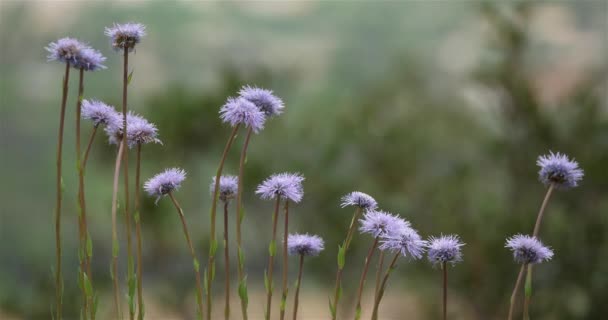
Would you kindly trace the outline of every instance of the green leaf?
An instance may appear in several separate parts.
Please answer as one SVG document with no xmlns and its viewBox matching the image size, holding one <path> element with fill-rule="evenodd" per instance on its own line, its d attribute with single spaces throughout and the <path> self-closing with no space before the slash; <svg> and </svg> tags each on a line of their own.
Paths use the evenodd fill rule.
<svg viewBox="0 0 608 320">
<path fill-rule="evenodd" d="M 129 74 L 127 78 L 127 85 L 129 85 L 132 79 L 134 71 L 134 69 L 132 69 L 132 70 Z"/>
<path fill-rule="evenodd" d="M 92 296 L 93 292 L 92 284 L 91 283 L 86 273 L 83 273 L 83 277 L 84 285 L 85 292 L 88 297 Z"/>
<path fill-rule="evenodd" d="M 111 278 L 113 281 L 114 277 L 114 273 L 112 261 L 109 266 L 110 266 L 110 272 Z"/>
<path fill-rule="evenodd" d="M 244 267 L 244 255 L 240 247 L 237 249 L 238 253 L 238 262 L 241 269 L 245 268 Z"/>
<path fill-rule="evenodd" d="M 217 252 L 218 244 L 216 240 L 217 239 L 211 239 L 210 242 L 210 247 L 209 252 L 210 256 L 215 256 L 216 250 Z"/>
<path fill-rule="evenodd" d="M 246 283 L 247 277 L 243 277 L 245 278 L 243 280 L 239 282 L 238 293 L 240 298 L 243 302 L 243 303 L 246 307 L 248 304 L 248 300 L 247 285 Z"/>
<path fill-rule="evenodd" d="M 132 297 L 135 295 L 136 283 L 136 279 L 134 278 L 132 278 L 128 280 L 128 292 L 130 297 Z"/>
<path fill-rule="evenodd" d="M 214 280 L 215 276 L 215 264 L 211 264 L 210 267 L 210 279 L 213 280 Z"/>
<path fill-rule="evenodd" d="M 194 268 L 195 271 L 198 272 L 199 272 L 199 269 L 200 265 L 197 259 L 198 258 L 194 258 L 193 262 Z"/>
<path fill-rule="evenodd" d="M 119 246 L 118 241 L 117 239 L 113 239 L 112 250 L 112 256 L 114 257 L 118 257 L 119 250 Z"/>
<path fill-rule="evenodd" d="M 99 302 L 99 296 L 98 294 L 94 294 L 92 309 L 93 316 L 94 315 L 98 314 L 97 313 Z"/>
<path fill-rule="evenodd" d="M 274 257 L 276 253 L 276 241 L 274 240 L 272 240 L 269 245 L 268 251 L 269 249 L 269 255 L 272 257 Z"/>
<path fill-rule="evenodd" d="M 86 243 L 86 247 L 87 257 L 89 257 L 89 258 L 93 256 L 93 248 L 92 241 L 90 235 L 87 234 Z"/>
<path fill-rule="evenodd" d="M 338 296 L 337 294 L 338 300 L 342 297 L 343 289 L 341 285 L 338 287 Z"/>
<path fill-rule="evenodd" d="M 136 211 L 134 215 L 134 219 L 136 223 L 139 223 L 140 219 L 140 215 L 139 211 Z"/>
<path fill-rule="evenodd" d="M 343 246 L 339 246 L 338 255 L 338 260 L 337 258 L 339 270 L 340 269 L 343 269 L 345 264 L 345 250 Z"/>
<path fill-rule="evenodd" d="M 328 297 L 328 301 L 330 312 L 332 316 L 332 318 L 333 320 L 336 316 L 336 311 L 334 305 L 333 305 L 330 297 Z"/>
<path fill-rule="evenodd" d="M 128 299 L 129 312 L 131 315 L 135 313 L 135 305 L 134 296 L 130 295 L 129 294 Z"/>
<path fill-rule="evenodd" d="M 265 270 L 264 273 L 264 286 L 266 290 L 267 294 L 268 293 L 272 292 L 268 289 L 270 289 L 270 285 L 267 273 L 267 270 Z"/>
<path fill-rule="evenodd" d="M 244 207 L 242 207 L 240 212 L 239 213 L 239 219 L 238 223 L 240 224 L 244 218 L 245 216 L 245 211 Z"/>
<path fill-rule="evenodd" d="M 140 309 L 141 319 L 144 319 L 145 311 L 145 306 L 143 300 L 140 306 L 139 305 Z"/>
<path fill-rule="evenodd" d="M 286 294 L 283 294 L 281 299 L 280 308 L 281 311 L 284 311 L 286 306 Z"/>
<path fill-rule="evenodd" d="M 209 295 L 208 288 L 208 283 L 209 285 L 208 279 L 208 271 L 206 268 L 204 271 L 204 285 L 205 294 Z"/>
<path fill-rule="evenodd" d="M 355 319 L 357 320 L 360 319 L 361 315 L 361 307 L 359 304 L 356 309 Z"/>
</svg>

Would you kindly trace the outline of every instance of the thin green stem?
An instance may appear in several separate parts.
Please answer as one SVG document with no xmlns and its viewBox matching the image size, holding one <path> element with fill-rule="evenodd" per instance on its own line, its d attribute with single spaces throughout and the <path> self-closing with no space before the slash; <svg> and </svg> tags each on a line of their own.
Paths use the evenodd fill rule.
<svg viewBox="0 0 608 320">
<path fill-rule="evenodd" d="M 374 305 L 372 315 L 372 320 L 378 320 L 379 305 L 385 291 L 388 279 L 392 271 L 395 268 L 397 260 L 400 254 L 398 251 L 394 256 L 385 272 L 382 282 L 378 290 L 378 292 L 374 302 Z"/>
<path fill-rule="evenodd" d="M 94 127 L 91 133 L 83 159 L 82 164 L 82 170 L 84 171 L 86 168 L 86 166 L 90 152 L 93 142 L 97 132 L 98 126 L 94 126 Z"/>
<path fill-rule="evenodd" d="M 62 301 L 63 287 L 62 268 L 61 261 L 62 257 L 61 238 L 61 218 L 62 196 L 62 160 L 63 138 L 65 115 L 65 111 L 67 99 L 70 64 L 66 62 L 65 74 L 63 80 L 63 87 L 60 114 L 60 118 L 57 149 L 56 168 L 57 173 L 56 180 L 56 197 L 55 220 L 56 261 L 55 279 L 56 299 L 56 320 L 62 320 Z"/>
<path fill-rule="evenodd" d="M 357 300 L 356 307 L 355 320 L 360 319 L 361 313 L 361 299 L 366 277 L 373 254 L 377 247 L 378 242 L 380 237 L 376 237 L 373 242 L 372 246 L 371 246 L 365 259 L 363 271 L 360 278 L 359 285 L 357 293 Z"/>
<path fill-rule="evenodd" d="M 137 254 L 136 256 L 137 260 L 137 288 L 138 310 L 138 320 L 143 320 L 144 316 L 143 287 L 143 277 L 142 268 L 143 264 L 142 253 L 141 219 L 140 206 L 140 183 L 141 149 L 142 145 L 139 143 L 137 144 L 136 163 L 135 188 L 135 223 L 137 247 L 136 246 Z"/>
<path fill-rule="evenodd" d="M 285 198 L 284 210 L 285 214 L 284 225 L 283 253 L 283 260 L 282 294 L 282 298 L 280 306 L 280 320 L 284 320 L 286 303 L 288 291 L 288 232 L 289 210 L 289 201 Z"/>
<path fill-rule="evenodd" d="M 507 320 L 512 320 L 518 291 L 522 281 L 524 272 L 526 267 L 525 265 L 522 265 L 519 272 L 510 300 L 510 304 L 508 316 Z"/>
<path fill-rule="evenodd" d="M 538 213 L 536 222 L 534 228 L 533 233 L 533 237 L 537 237 L 540 230 L 540 227 L 545 209 L 550 198 L 553 190 L 554 190 L 554 185 L 555 184 L 551 183 L 548 189 L 543 201 L 540 209 Z"/>
<path fill-rule="evenodd" d="M 230 317 L 230 270 L 229 247 L 229 238 L 228 213 L 229 215 L 228 206 L 229 202 L 226 200 L 224 204 L 224 244 L 225 274 L 225 301 L 224 316 L 225 320 L 228 320 Z"/>
<path fill-rule="evenodd" d="M 525 282 L 525 297 L 524 301 L 523 318 L 525 320 L 529 320 L 530 318 L 529 311 L 529 307 L 531 298 L 532 288 L 532 265 L 528 263 L 527 268 L 527 274 Z"/>
<path fill-rule="evenodd" d="M 241 226 L 243 217 L 242 206 L 243 181 L 244 179 L 244 169 L 248 146 L 252 132 L 253 132 L 251 126 L 247 132 L 241 153 L 239 163 L 238 189 L 237 196 L 237 207 L 236 211 L 237 215 L 237 232 L 236 236 L 237 240 L 237 251 L 238 263 L 237 267 L 239 279 L 239 295 L 241 303 L 241 308 L 243 320 L 247 320 L 247 312 L 248 298 L 247 296 L 244 269 L 244 255 L 242 249 L 242 245 Z"/>
<path fill-rule="evenodd" d="M 207 312 L 207 319 L 210 320 L 211 318 L 212 305 L 211 301 L 212 297 L 212 291 L 211 291 L 213 271 L 215 267 L 216 235 L 215 227 L 216 223 L 216 215 L 217 203 L 219 196 L 219 189 L 221 176 L 227 155 L 238 132 L 240 126 L 238 123 L 233 129 L 230 135 L 222 154 L 222 156 L 216 172 L 214 189 L 212 203 L 210 213 L 210 242 L 208 262 L 208 270 L 206 274 L 207 282 L 207 303 L 208 307 Z"/>
<path fill-rule="evenodd" d="M 293 316 L 292 320 L 296 320 L 297 319 L 297 315 L 299 303 L 299 295 L 301 283 L 303 266 L 304 256 L 305 255 L 300 255 L 298 272 L 298 276 L 296 284 L 296 289 L 295 293 L 294 302 Z"/>
<path fill-rule="evenodd" d="M 197 294 L 197 302 L 199 309 L 200 314 L 203 315 L 202 289 L 201 282 L 201 278 L 199 270 L 198 260 L 189 234 L 184 214 L 182 209 L 176 200 L 172 193 L 168 193 L 168 195 L 172 201 L 178 212 L 178 214 L 182 223 L 183 231 L 193 260 L 196 280 Z"/>
<path fill-rule="evenodd" d="M 122 315 L 120 309 L 120 291 L 118 283 L 118 255 L 119 247 L 117 231 L 117 201 L 118 185 L 122 156 L 124 149 L 124 144 L 121 143 L 118 150 L 115 165 L 113 182 L 112 203 L 112 211 L 111 215 L 112 223 L 112 276 L 114 292 L 115 316 L 118 319 L 122 319 Z"/>
<path fill-rule="evenodd" d="M 447 320 L 447 269 L 446 262 L 442 262 L 441 269 L 442 267 L 442 273 L 443 293 L 442 299 L 443 305 L 443 320 Z"/>
<path fill-rule="evenodd" d="M 271 306 L 273 290 L 273 272 L 274 258 L 276 251 L 276 236 L 277 230 L 279 209 L 280 203 L 280 197 L 277 197 L 274 208 L 274 212 L 272 218 L 272 239 L 269 246 L 268 273 L 266 274 L 267 279 L 267 300 L 265 314 L 265 319 L 269 320 L 271 315 Z"/>
<path fill-rule="evenodd" d="M 338 304 L 339 300 L 341 296 L 341 280 L 342 276 L 343 268 L 339 263 L 338 268 L 336 276 L 333 305 L 332 307 L 332 320 L 337 320 Z M 345 260 L 346 252 L 347 252 L 353 237 L 354 231 L 356 228 L 356 223 L 362 211 L 361 207 L 357 207 L 351 221 L 347 234 L 346 238 L 344 241 L 341 249 Z M 340 260 L 340 257 L 337 259 Z M 341 254 L 339 251 L 339 255 Z"/>
</svg>

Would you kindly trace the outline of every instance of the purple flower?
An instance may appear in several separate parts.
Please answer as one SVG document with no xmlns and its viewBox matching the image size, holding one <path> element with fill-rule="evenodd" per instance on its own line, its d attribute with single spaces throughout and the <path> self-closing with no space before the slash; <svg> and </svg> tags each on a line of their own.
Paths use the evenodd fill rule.
<svg viewBox="0 0 608 320">
<path fill-rule="evenodd" d="M 118 51 L 127 48 L 129 52 L 134 51 L 135 45 L 140 42 L 142 37 L 146 35 L 145 30 L 145 25 L 138 23 L 127 23 L 123 24 L 115 24 L 111 27 L 105 27 L 105 35 L 111 38 L 111 44 L 114 49 Z"/>
<path fill-rule="evenodd" d="M 365 210 L 374 210 L 377 208 L 377 204 L 376 200 L 372 197 L 366 194 L 361 192 L 356 191 L 348 194 L 342 197 L 342 201 L 341 206 L 343 208 L 347 206 L 355 206 Z"/>
<path fill-rule="evenodd" d="M 230 125 L 234 127 L 239 123 L 251 128 L 256 133 L 263 129 L 266 117 L 262 111 L 251 102 L 243 98 L 229 98 L 225 104 L 220 108 L 220 117 L 223 122 L 230 123 Z"/>
<path fill-rule="evenodd" d="M 162 144 L 161 140 L 157 139 L 158 131 L 155 125 L 149 122 L 141 116 L 133 113 L 129 113 L 127 120 L 127 142 L 130 148 L 131 148 L 139 144 L 156 143 Z"/>
<path fill-rule="evenodd" d="M 388 250 L 400 252 L 403 257 L 410 257 L 413 259 L 420 259 L 425 251 L 425 249 L 427 242 L 422 239 L 416 230 L 410 227 L 407 221 L 400 219 L 405 222 L 406 225 L 402 225 L 395 227 L 389 232 L 384 235 L 381 240 L 380 250 Z"/>
<path fill-rule="evenodd" d="M 82 106 L 81 115 L 83 119 L 87 119 L 92 120 L 95 127 L 98 127 L 99 125 L 116 126 L 122 127 L 122 119 L 120 114 L 116 111 L 114 107 L 109 106 L 102 102 L 97 100 L 86 100 L 86 99 L 82 101 Z"/>
<path fill-rule="evenodd" d="M 374 237 L 387 236 L 390 234 L 397 234 L 404 228 L 410 227 L 410 223 L 402 219 L 397 216 L 387 212 L 379 210 L 375 211 L 367 211 L 359 221 L 361 225 L 360 225 L 359 229 L 361 233 L 368 233 Z"/>
<path fill-rule="evenodd" d="M 544 245 L 535 237 L 519 234 L 507 239 L 505 248 L 506 247 L 512 250 L 514 259 L 517 263 L 524 264 L 537 264 L 551 259 L 554 254 L 552 250 Z"/>
<path fill-rule="evenodd" d="M 315 235 L 301 234 L 291 234 L 288 236 L 287 243 L 288 251 L 290 255 L 317 256 L 324 248 L 324 241 L 320 237 Z"/>
<path fill-rule="evenodd" d="M 45 49 L 50 53 L 47 57 L 48 61 L 59 61 L 65 63 L 69 63 L 74 66 L 77 62 L 82 50 L 88 46 L 76 39 L 67 37 L 59 39 L 55 42 L 51 42 Z"/>
<path fill-rule="evenodd" d="M 171 168 L 165 170 L 165 171 L 156 175 L 151 178 L 144 184 L 144 188 L 147 193 L 151 196 L 157 196 L 156 202 L 163 196 L 171 192 L 175 191 L 179 188 L 186 177 L 186 173 L 184 170 L 177 168 Z"/>
<path fill-rule="evenodd" d="M 464 243 L 460 242 L 458 235 L 451 235 L 443 236 L 443 235 L 437 238 L 433 237 L 429 237 L 428 254 L 428 259 L 431 263 L 436 264 L 447 262 L 449 262 L 452 264 L 462 261 L 462 256 L 461 247 L 465 245 Z"/>
<path fill-rule="evenodd" d="M 541 168 L 539 172 L 539 180 L 546 185 L 552 184 L 559 189 L 569 189 L 578 186 L 578 182 L 583 179 L 584 173 L 579 167 L 578 163 L 574 160 L 570 160 L 565 154 L 549 152 L 551 153 L 549 155 L 539 156 L 536 164 Z"/>
<path fill-rule="evenodd" d="M 264 113 L 266 117 L 270 117 L 274 116 L 279 115 L 283 112 L 284 107 L 284 103 L 281 99 L 274 95 L 272 91 L 255 87 L 247 86 L 243 86 L 239 92 L 239 96 L 253 103 Z"/>
<path fill-rule="evenodd" d="M 237 192 L 238 186 L 238 177 L 230 175 L 224 175 L 220 177 L 219 192 L 219 199 L 226 203 L 233 199 Z M 215 190 L 215 186 L 216 180 L 213 176 L 212 182 L 210 186 L 210 192 L 213 197 L 213 195 Z"/>
<path fill-rule="evenodd" d="M 78 69 L 82 68 L 86 71 L 95 71 L 101 69 L 106 69 L 106 67 L 102 64 L 106 59 L 100 52 L 90 47 L 84 47 L 80 52 L 76 59 L 76 61 L 73 66 Z"/>
<path fill-rule="evenodd" d="M 271 199 L 275 199 L 278 197 L 298 203 L 302 200 L 303 194 L 303 189 L 302 184 L 304 177 L 298 173 L 294 174 L 290 173 L 273 174 L 259 185 L 255 194 L 259 194 L 262 199 L 266 200 Z"/>
</svg>

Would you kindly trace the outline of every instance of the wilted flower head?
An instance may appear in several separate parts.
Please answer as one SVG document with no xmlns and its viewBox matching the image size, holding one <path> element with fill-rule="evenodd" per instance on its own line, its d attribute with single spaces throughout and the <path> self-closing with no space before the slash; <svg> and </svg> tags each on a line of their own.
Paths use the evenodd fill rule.
<svg viewBox="0 0 608 320">
<path fill-rule="evenodd" d="M 157 138 L 158 134 L 158 130 L 154 124 L 149 122 L 141 116 L 133 113 L 129 113 L 127 119 L 127 142 L 130 148 L 131 148 L 139 144 L 153 143 L 157 143 L 162 144 L 161 140 Z"/>
<path fill-rule="evenodd" d="M 382 237 L 381 244 L 379 248 L 381 250 L 391 250 L 400 252 L 403 257 L 410 257 L 413 259 L 420 259 L 424 253 L 427 242 L 422 239 L 416 230 L 410 227 L 407 221 L 403 220 L 407 224 L 395 227 L 389 232 Z"/>
<path fill-rule="evenodd" d="M 223 201 L 223 202 L 227 202 L 232 199 L 236 195 L 238 187 L 238 177 L 231 175 L 224 175 L 220 177 L 219 190 L 219 199 Z M 210 192 L 212 196 L 214 195 L 216 179 L 217 178 L 213 177 L 212 182 L 210 186 Z"/>
<path fill-rule="evenodd" d="M 77 62 L 82 50 L 88 46 L 76 39 L 67 37 L 59 39 L 55 42 L 51 42 L 45 49 L 50 53 L 47 57 L 48 61 L 59 61 L 65 63 L 69 63 L 74 66 Z"/>
<path fill-rule="evenodd" d="M 317 256 L 324 248 L 324 241 L 320 237 L 315 235 L 301 234 L 291 234 L 288 236 L 287 245 L 289 254 L 292 255 Z"/>
<path fill-rule="evenodd" d="M 279 115 L 283 112 L 284 106 L 283 102 L 281 99 L 274 95 L 272 91 L 255 87 L 247 86 L 243 86 L 239 92 L 239 96 L 253 103 L 264 113 L 266 117 L 270 117 L 274 116 Z"/>
<path fill-rule="evenodd" d="M 541 168 L 539 172 L 539 180 L 546 185 L 554 184 L 556 188 L 563 189 L 572 188 L 578 186 L 578 182 L 583 178 L 584 173 L 582 169 L 580 169 L 578 164 L 574 159 L 570 160 L 565 154 L 549 152 L 551 153 L 548 155 L 539 156 L 537 160 L 537 165 Z"/>
<path fill-rule="evenodd" d="M 186 177 L 186 173 L 184 170 L 177 168 L 171 168 L 165 170 L 165 171 L 156 175 L 151 178 L 144 184 L 144 188 L 147 193 L 151 196 L 157 196 L 156 202 L 163 196 L 178 189 L 183 181 Z"/>
<path fill-rule="evenodd" d="M 229 98 L 225 104 L 220 108 L 220 117 L 223 122 L 230 123 L 230 125 L 234 127 L 239 123 L 251 128 L 256 133 L 263 129 L 266 118 L 263 111 L 262 111 L 253 103 L 243 98 Z"/>
<path fill-rule="evenodd" d="M 116 51 L 121 50 L 127 48 L 129 52 L 134 50 L 136 44 L 140 42 L 142 37 L 146 35 L 145 30 L 145 25 L 138 23 L 127 23 L 123 24 L 115 24 L 111 27 L 105 27 L 105 35 L 110 37 L 112 46 Z"/>
<path fill-rule="evenodd" d="M 377 208 L 377 204 L 376 200 L 372 197 L 366 194 L 361 192 L 356 191 L 348 194 L 342 197 L 341 207 L 351 206 L 355 206 L 365 210 L 374 210 Z"/>
<path fill-rule="evenodd" d="M 524 264 L 535 264 L 550 260 L 554 254 L 552 250 L 544 245 L 535 237 L 519 234 L 507 239 L 505 248 L 506 247 L 512 250 L 514 259 L 517 263 Z"/>
<path fill-rule="evenodd" d="M 428 259 L 431 263 L 436 264 L 440 263 L 449 262 L 452 264 L 462 261 L 462 256 L 461 247 L 466 244 L 462 243 L 457 235 L 443 235 L 437 238 L 435 237 L 429 237 L 428 254 Z"/>
<path fill-rule="evenodd" d="M 291 173 L 282 173 L 278 174 L 274 174 L 261 183 L 256 190 L 256 194 L 259 194 L 262 199 L 266 200 L 271 199 L 275 199 L 278 197 L 292 201 L 296 203 L 300 202 L 303 196 L 303 189 L 302 182 L 304 181 L 304 177 L 298 173 L 295 174 Z"/>
<path fill-rule="evenodd" d="M 387 212 L 379 210 L 376 211 L 369 211 L 365 213 L 363 217 L 359 220 L 361 224 L 359 228 L 360 232 L 371 234 L 373 237 L 386 236 L 390 234 L 397 233 L 403 228 L 411 227 L 409 222 Z"/>
<path fill-rule="evenodd" d="M 120 114 L 116 111 L 114 107 L 109 106 L 102 102 L 97 100 L 86 100 L 86 99 L 82 101 L 82 106 L 81 115 L 83 119 L 87 119 L 92 120 L 95 127 L 100 125 L 117 126 L 122 127 L 122 119 Z"/>
<path fill-rule="evenodd" d="M 106 59 L 100 52 L 90 47 L 86 47 L 81 50 L 79 55 L 78 55 L 75 64 L 74 62 L 74 67 L 78 69 L 82 68 L 83 70 L 88 71 L 95 71 L 100 69 L 104 69 L 107 67 L 102 64 Z"/>
</svg>

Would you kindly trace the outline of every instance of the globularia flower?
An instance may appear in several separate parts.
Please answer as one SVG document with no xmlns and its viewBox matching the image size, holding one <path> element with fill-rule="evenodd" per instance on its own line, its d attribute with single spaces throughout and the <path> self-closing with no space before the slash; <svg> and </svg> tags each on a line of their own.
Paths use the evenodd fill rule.
<svg viewBox="0 0 608 320">
<path fill-rule="evenodd" d="M 364 214 L 363 218 L 360 219 L 360 225 L 359 230 L 363 233 L 369 233 L 374 237 L 385 236 L 399 232 L 403 228 L 411 227 L 409 222 L 387 212 L 379 210 L 377 211 L 369 211 Z"/>
<path fill-rule="evenodd" d="M 315 235 L 301 234 L 291 234 L 288 236 L 287 245 L 289 254 L 292 255 L 317 256 L 324 248 L 324 241 L 320 237 Z"/>
<path fill-rule="evenodd" d="M 146 35 L 145 30 L 145 25 L 138 23 L 127 23 L 123 24 L 115 24 L 111 27 L 105 27 L 105 35 L 110 37 L 112 47 L 118 51 L 127 48 L 129 52 L 134 50 L 136 44 L 140 42 L 142 37 Z"/>
<path fill-rule="evenodd" d="M 147 193 L 151 196 L 157 196 L 156 202 L 163 196 L 171 192 L 175 191 L 179 188 L 186 177 L 186 173 L 183 169 L 175 168 L 171 168 L 165 170 L 165 171 L 156 175 L 151 178 L 144 184 L 144 188 Z"/>
<path fill-rule="evenodd" d="M 381 240 L 380 250 L 391 250 L 400 252 L 403 257 L 410 257 L 413 259 L 420 259 L 424 253 L 427 242 L 423 240 L 415 229 L 411 228 L 407 222 L 404 220 L 407 224 L 395 227 L 389 232 L 384 235 Z"/>
<path fill-rule="evenodd" d="M 219 199 L 223 201 L 223 202 L 227 202 L 234 198 L 237 192 L 238 186 L 238 177 L 231 175 L 224 175 L 220 177 L 219 192 Z M 216 180 L 213 176 L 212 182 L 210 186 L 210 192 L 213 197 L 213 195 L 215 190 L 215 186 Z"/>
<path fill-rule="evenodd" d="M 157 139 L 158 134 L 158 130 L 154 124 L 149 122 L 141 116 L 133 113 L 129 113 L 127 119 L 127 142 L 130 148 L 136 146 L 137 144 L 156 143 L 162 144 L 161 140 Z"/>
<path fill-rule="evenodd" d="M 48 61 L 59 61 L 65 63 L 69 63 L 74 66 L 77 62 L 82 50 L 88 46 L 76 39 L 67 37 L 59 39 L 55 42 L 51 42 L 45 49 L 50 53 L 47 57 Z"/>
<path fill-rule="evenodd" d="M 283 112 L 284 107 L 284 103 L 281 99 L 274 95 L 272 91 L 255 87 L 248 86 L 244 86 L 239 92 L 239 96 L 253 103 L 264 113 L 266 117 L 270 117 L 274 116 L 279 115 Z"/>
<path fill-rule="evenodd" d="M 583 178 L 584 173 L 582 169 L 580 169 L 578 164 L 574 159 L 570 160 L 565 154 L 549 152 L 551 153 L 548 155 L 539 156 L 537 160 L 537 165 L 541 168 L 539 172 L 539 180 L 546 185 L 554 184 L 556 188 L 563 189 L 572 188 L 578 186 L 578 182 Z"/>
<path fill-rule="evenodd" d="M 377 203 L 375 199 L 367 194 L 360 192 L 356 191 L 348 194 L 342 197 L 342 201 L 341 206 L 343 208 L 347 206 L 355 206 L 365 210 L 375 210 L 377 207 Z"/>
<path fill-rule="evenodd" d="M 429 241 L 428 250 L 428 259 L 431 263 L 436 264 L 447 262 L 454 264 L 458 262 L 462 261 L 462 256 L 461 247 L 466 244 L 462 243 L 457 235 L 443 235 L 437 238 L 435 237 L 430 237 Z"/>
<path fill-rule="evenodd" d="M 276 197 L 293 201 L 293 202 L 298 203 L 303 199 L 303 189 L 302 182 L 304 181 L 304 177 L 298 173 L 281 173 L 279 174 L 274 174 L 261 183 L 256 190 L 256 194 L 259 194 L 261 198 L 265 200 L 272 199 L 276 199 Z"/>
<path fill-rule="evenodd" d="M 76 59 L 76 61 L 73 66 L 78 69 L 82 68 L 86 71 L 95 71 L 100 69 L 104 69 L 107 67 L 102 64 L 106 59 L 100 52 L 90 47 L 84 47 L 80 52 Z"/>
<path fill-rule="evenodd" d="M 121 115 L 115 110 L 115 108 L 97 100 L 88 100 L 84 99 L 82 102 L 81 118 L 85 119 L 92 120 L 95 127 L 102 125 L 108 125 L 113 126 L 117 125 L 121 127 L 122 121 Z"/>
<path fill-rule="evenodd" d="M 544 245 L 535 237 L 519 234 L 507 239 L 505 248 L 506 247 L 512 250 L 514 259 L 517 263 L 524 264 L 537 264 L 551 259 L 554 254 L 552 250 Z"/>
<path fill-rule="evenodd" d="M 223 122 L 230 123 L 230 125 L 234 127 L 239 123 L 251 128 L 256 133 L 263 129 L 266 118 L 264 112 L 259 109 L 255 104 L 243 98 L 229 98 L 227 102 L 220 108 L 220 117 Z"/>
</svg>

